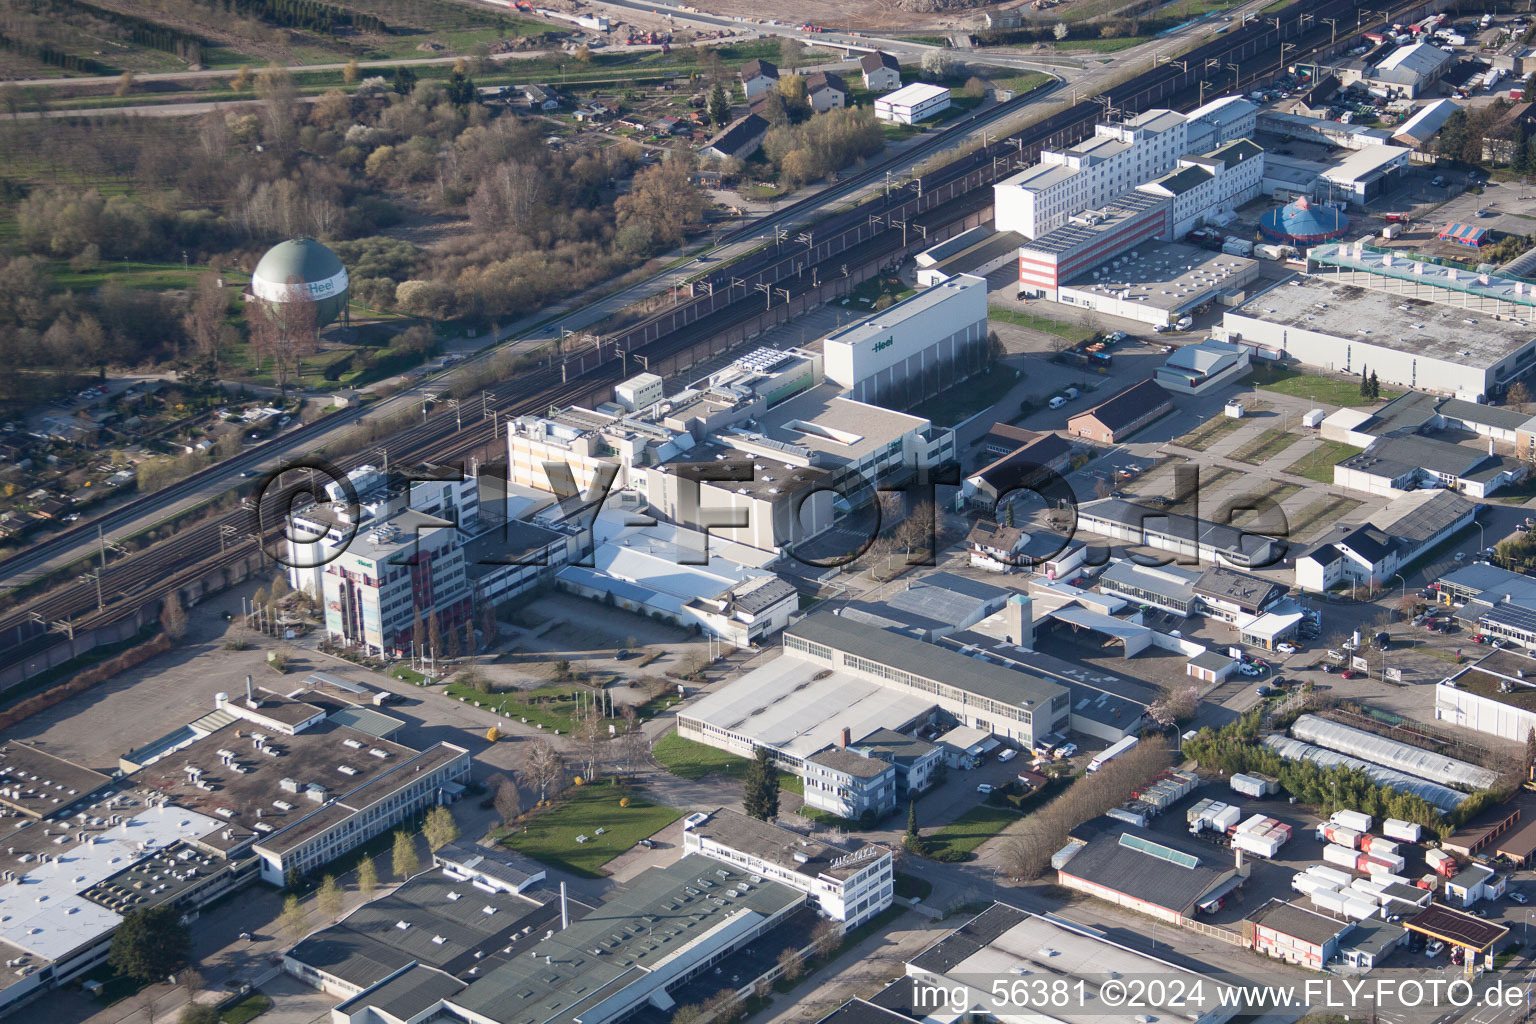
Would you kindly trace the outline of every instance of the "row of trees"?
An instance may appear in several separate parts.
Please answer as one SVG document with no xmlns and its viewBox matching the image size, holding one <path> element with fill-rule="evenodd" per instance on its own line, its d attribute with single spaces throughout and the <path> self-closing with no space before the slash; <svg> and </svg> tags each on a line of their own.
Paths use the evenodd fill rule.
<svg viewBox="0 0 1536 1024">
<path fill-rule="evenodd" d="M 1372 371 L 1367 375 L 1363 367 L 1361 375 L 1360 390 L 1359 388 L 1360 397 L 1372 400 L 1379 400 L 1381 393 L 1380 383 L 1376 373 Z"/>
<path fill-rule="evenodd" d="M 1082 777 L 1061 794 L 1024 820 L 1021 827 L 1011 830 L 1000 851 L 1003 869 L 1013 878 L 1031 880 L 1043 874 L 1049 866 L 1052 855 L 1066 844 L 1071 829 L 1124 803 L 1133 791 L 1166 770 L 1170 762 L 1170 751 L 1162 737 L 1146 736 L 1136 747 L 1106 764 L 1096 773 Z"/>
<path fill-rule="evenodd" d="M 869 108 L 852 107 L 832 110 L 798 125 L 786 123 L 770 130 L 763 141 L 763 156 L 777 168 L 781 180 L 785 185 L 795 188 L 824 179 L 845 166 L 880 152 L 884 146 L 883 131 Z"/>
</svg>

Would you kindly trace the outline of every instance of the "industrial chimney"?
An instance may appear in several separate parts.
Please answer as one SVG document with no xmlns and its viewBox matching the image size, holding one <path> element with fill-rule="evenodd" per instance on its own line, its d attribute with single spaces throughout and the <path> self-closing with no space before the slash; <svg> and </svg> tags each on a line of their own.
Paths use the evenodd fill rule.
<svg viewBox="0 0 1536 1024">
<path fill-rule="evenodd" d="M 562 881 L 560 885 L 561 927 L 562 931 L 569 927 L 567 892 L 566 882 Z"/>
<path fill-rule="evenodd" d="M 1008 642 L 1027 649 L 1033 649 L 1034 628 L 1033 621 L 1032 598 L 1023 594 L 1013 594 L 1008 599 L 1002 612 L 1005 634 Z"/>
<path fill-rule="evenodd" d="M 838 744 L 842 748 L 847 748 L 851 742 L 851 732 L 849 727 L 842 727 Z"/>
<path fill-rule="evenodd" d="M 259 703 L 254 694 L 254 689 L 252 677 L 248 674 L 245 681 L 246 683 L 246 701 L 247 707 L 253 710 L 259 708 Z"/>
</svg>

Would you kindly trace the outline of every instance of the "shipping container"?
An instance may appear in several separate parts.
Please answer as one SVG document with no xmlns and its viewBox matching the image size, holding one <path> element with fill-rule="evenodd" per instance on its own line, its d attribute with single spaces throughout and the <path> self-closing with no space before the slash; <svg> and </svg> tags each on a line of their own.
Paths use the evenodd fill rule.
<svg viewBox="0 0 1536 1024">
<path fill-rule="evenodd" d="M 1212 799 L 1206 798 L 1199 801 L 1186 811 L 1186 823 L 1193 825 L 1198 822 L 1206 820 L 1209 813 L 1217 806 L 1225 806 Z"/>
<path fill-rule="evenodd" d="M 1230 780 L 1232 790 L 1256 799 L 1275 795 L 1279 790 L 1278 780 L 1266 776 L 1255 774 L 1234 774 Z"/>
<path fill-rule="evenodd" d="M 1304 428 L 1317 429 L 1326 417 L 1324 410 L 1318 409 L 1313 409 L 1306 413 L 1302 419 L 1302 424 Z"/>
<path fill-rule="evenodd" d="M 1370 879 L 1374 882 L 1385 885 L 1394 884 L 1413 886 L 1413 880 L 1405 875 L 1387 872 L 1383 870 L 1371 871 Z"/>
<path fill-rule="evenodd" d="M 1337 845 L 1329 845 L 1323 849 L 1323 858 L 1326 863 L 1351 870 L 1355 869 L 1361 855 L 1348 847 Z"/>
<path fill-rule="evenodd" d="M 1374 856 L 1381 856 L 1390 857 L 1398 854 L 1398 843 L 1373 835 L 1367 834 L 1360 837 L 1359 848 L 1364 852 L 1370 853 Z"/>
<path fill-rule="evenodd" d="M 1253 832 L 1240 832 L 1232 840 L 1233 847 L 1264 858 L 1272 858 L 1277 854 L 1286 841 L 1286 837 L 1277 833 L 1260 834 Z"/>
<path fill-rule="evenodd" d="M 1331 867 L 1323 865 L 1315 865 L 1308 868 L 1306 873 L 1334 883 L 1336 888 L 1348 885 L 1353 879 L 1353 875 L 1336 867 Z"/>
<path fill-rule="evenodd" d="M 1346 899 L 1343 908 L 1343 913 L 1348 917 L 1355 920 L 1363 920 L 1378 916 L 1379 912 L 1379 906 L 1375 901 L 1363 899 Z"/>
<path fill-rule="evenodd" d="M 1320 891 L 1313 894 L 1309 897 L 1314 906 L 1321 910 L 1336 914 L 1343 913 L 1344 907 L 1347 900 L 1341 893 Z"/>
<path fill-rule="evenodd" d="M 1371 816 L 1358 811 L 1346 810 L 1340 810 L 1333 814 L 1331 820 L 1336 822 L 1346 827 L 1362 833 L 1369 832 L 1373 821 Z"/>
<path fill-rule="evenodd" d="M 1362 861 L 1357 863 L 1357 869 L 1363 871 L 1370 872 L 1375 865 L 1382 865 L 1392 873 L 1400 873 L 1406 865 L 1405 859 L 1399 855 L 1383 855 L 1367 854 Z"/>
<path fill-rule="evenodd" d="M 1242 813 L 1241 808 L 1233 804 L 1223 804 L 1221 811 L 1210 818 L 1211 823 L 1224 832 L 1229 832 L 1238 825 Z"/>
<path fill-rule="evenodd" d="M 1120 740 L 1092 759 L 1086 769 L 1087 773 L 1093 773 L 1099 770 L 1105 764 L 1136 746 L 1139 742 L 1139 736 L 1127 736 Z"/>
<path fill-rule="evenodd" d="M 1303 872 L 1294 876 L 1291 887 L 1296 891 L 1305 895 L 1311 895 L 1318 892 L 1338 892 L 1338 886 L 1333 882 Z"/>
<path fill-rule="evenodd" d="M 1148 820 L 1144 813 L 1122 807 L 1117 807 L 1106 813 L 1108 817 L 1136 825 L 1140 827 L 1146 827 Z"/>
<path fill-rule="evenodd" d="M 1060 870 L 1087 844 L 1078 840 L 1073 840 L 1052 856 L 1050 864 L 1053 870 Z"/>
<path fill-rule="evenodd" d="M 1318 840 L 1326 842 L 1331 842 L 1357 851 L 1360 847 L 1361 834 L 1336 823 L 1326 822 L 1318 827 Z"/>
</svg>

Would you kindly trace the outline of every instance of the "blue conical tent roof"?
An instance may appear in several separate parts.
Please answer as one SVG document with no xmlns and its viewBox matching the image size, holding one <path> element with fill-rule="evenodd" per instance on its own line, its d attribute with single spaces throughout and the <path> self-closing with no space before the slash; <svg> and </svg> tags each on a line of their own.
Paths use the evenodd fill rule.
<svg viewBox="0 0 1536 1024">
<path fill-rule="evenodd" d="M 1305 197 L 1301 197 L 1281 209 L 1270 211 L 1261 219 L 1260 231 L 1271 240 L 1295 244 L 1316 243 L 1340 237 L 1348 232 L 1349 219 L 1343 212 L 1328 206 L 1316 207 Z"/>
</svg>

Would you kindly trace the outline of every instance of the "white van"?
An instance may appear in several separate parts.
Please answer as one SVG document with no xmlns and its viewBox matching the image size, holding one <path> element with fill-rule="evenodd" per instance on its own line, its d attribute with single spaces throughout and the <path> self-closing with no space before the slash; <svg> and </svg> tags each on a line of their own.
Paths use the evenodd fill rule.
<svg viewBox="0 0 1536 1024">
<path fill-rule="evenodd" d="M 1054 410 L 1062 408 L 1069 401 L 1064 397 L 1059 395 L 1054 397 L 1049 401 L 1048 406 L 1050 409 Z"/>
</svg>

